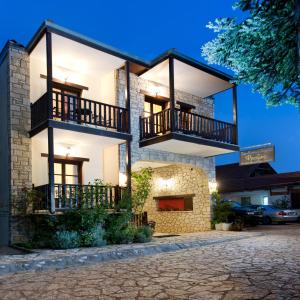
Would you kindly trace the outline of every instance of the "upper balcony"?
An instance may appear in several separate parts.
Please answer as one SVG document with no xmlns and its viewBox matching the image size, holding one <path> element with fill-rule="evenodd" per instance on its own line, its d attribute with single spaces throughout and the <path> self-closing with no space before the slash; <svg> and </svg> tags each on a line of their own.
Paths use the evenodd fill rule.
<svg viewBox="0 0 300 300">
<path fill-rule="evenodd" d="M 152 67 L 139 74 L 142 81 L 148 83 L 143 85 L 147 90 L 140 91 L 145 95 L 144 113 L 140 117 L 140 147 L 182 154 L 195 155 L 206 157 L 229 153 L 239 150 L 237 135 L 237 101 L 236 86 L 230 82 L 231 78 L 225 74 L 184 56 L 175 51 L 170 51 L 160 58 Z M 228 92 L 232 92 L 232 112 L 228 113 L 228 108 L 231 108 L 231 104 L 227 105 Z M 217 97 L 222 99 L 221 110 L 217 111 Z"/>
<path fill-rule="evenodd" d="M 48 93 L 47 92 L 31 105 L 31 125 L 32 129 L 39 128 L 37 127 L 49 119 L 52 120 L 68 123 L 68 124 L 85 125 L 91 128 L 101 128 L 108 130 L 116 131 L 122 133 L 129 133 L 128 118 L 128 110 L 117 106 L 104 103 L 83 98 L 70 94 L 52 91 L 54 92 Z"/>
<path fill-rule="evenodd" d="M 122 140 L 131 140 L 130 129 L 130 120 L 128 98 L 125 90 L 121 95 L 116 89 L 116 71 L 121 68 L 127 68 L 129 57 L 124 53 L 61 27 L 51 22 L 45 22 L 29 44 L 27 48 L 30 56 L 30 86 L 32 137 L 48 126 L 106 136 Z M 134 62 L 135 58 L 129 58 Z"/>
</svg>

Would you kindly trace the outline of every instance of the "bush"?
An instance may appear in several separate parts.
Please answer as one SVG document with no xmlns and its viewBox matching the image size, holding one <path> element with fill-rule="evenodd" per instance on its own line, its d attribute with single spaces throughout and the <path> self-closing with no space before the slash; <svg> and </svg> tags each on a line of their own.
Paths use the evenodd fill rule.
<svg viewBox="0 0 300 300">
<path fill-rule="evenodd" d="M 141 243 L 143 243 L 150 242 L 152 238 L 153 233 L 153 229 L 149 226 L 144 226 L 136 228 L 136 230 L 134 238 L 134 242 Z"/>
<path fill-rule="evenodd" d="M 79 234 L 75 231 L 57 231 L 54 236 L 52 241 L 54 248 L 61 249 L 66 249 L 75 248 L 79 246 L 80 245 L 80 241 Z"/>
<path fill-rule="evenodd" d="M 213 224 L 215 224 L 225 222 L 229 222 L 229 219 L 233 218 L 235 214 L 234 213 L 232 210 L 231 204 L 228 202 L 222 202 L 220 198 L 220 196 L 217 192 L 213 192 L 215 193 L 212 193 L 213 207 Z"/>
<path fill-rule="evenodd" d="M 98 224 L 98 225 L 93 228 L 92 228 L 89 230 L 81 231 L 80 234 L 80 246 L 89 247 L 89 246 L 93 246 L 98 247 L 106 245 L 106 241 L 104 239 L 104 231 L 101 224 Z"/>
<path fill-rule="evenodd" d="M 106 232 L 105 237 L 108 243 L 112 244 L 116 244 L 129 243 L 133 242 L 134 236 L 134 232 L 133 228 L 130 223 L 131 219 L 131 213 L 129 212 L 123 212 L 125 213 L 112 214 L 108 216 L 106 224 Z"/>
</svg>

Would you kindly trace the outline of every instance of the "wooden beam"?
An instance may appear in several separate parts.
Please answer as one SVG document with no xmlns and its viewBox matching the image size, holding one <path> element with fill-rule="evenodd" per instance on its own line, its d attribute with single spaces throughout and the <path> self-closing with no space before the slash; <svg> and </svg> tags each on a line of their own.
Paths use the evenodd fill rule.
<svg viewBox="0 0 300 300">
<path fill-rule="evenodd" d="M 66 160 L 80 162 L 88 162 L 91 160 L 88 158 L 78 157 L 74 157 L 59 155 L 54 155 L 54 159 L 57 160 Z M 41 157 L 48 157 L 48 153 L 41 153 Z"/>
<path fill-rule="evenodd" d="M 125 65 L 126 89 L 126 106 L 125 106 L 128 111 L 128 133 L 131 134 L 131 114 L 130 87 L 130 62 L 126 61 Z M 126 166 L 127 186 L 127 187 L 129 191 L 130 196 L 131 194 L 131 141 L 127 139 L 126 144 Z"/>
<path fill-rule="evenodd" d="M 52 119 L 53 113 L 53 104 L 52 93 L 53 87 L 52 76 L 53 78 L 52 69 L 52 37 L 51 32 L 47 31 L 46 34 L 46 56 L 47 62 L 46 60 L 47 68 L 47 83 L 48 103 L 48 119 Z"/>
<path fill-rule="evenodd" d="M 88 87 L 73 83 L 60 80 L 56 78 L 52 78 L 52 82 L 55 83 L 61 84 L 66 86 L 71 87 L 82 90 L 89 90 L 89 88 Z M 45 79 L 47 79 L 47 75 L 41 74 L 40 73 L 40 78 Z"/>
<path fill-rule="evenodd" d="M 170 103 L 170 107 L 171 131 L 174 131 L 175 129 L 175 96 L 174 77 L 174 59 L 173 57 L 169 57 L 169 93 Z"/>
<path fill-rule="evenodd" d="M 52 127 L 48 127 L 48 178 L 49 184 L 48 189 L 49 187 L 48 195 L 50 202 L 50 211 L 53 215 L 55 212 L 55 206 L 54 187 L 54 136 L 53 129 Z"/>
<path fill-rule="evenodd" d="M 238 144 L 238 129 L 237 120 L 238 116 L 237 107 L 237 87 L 235 84 L 232 89 L 233 108 L 233 124 L 235 125 L 234 138 L 235 144 Z"/>
</svg>

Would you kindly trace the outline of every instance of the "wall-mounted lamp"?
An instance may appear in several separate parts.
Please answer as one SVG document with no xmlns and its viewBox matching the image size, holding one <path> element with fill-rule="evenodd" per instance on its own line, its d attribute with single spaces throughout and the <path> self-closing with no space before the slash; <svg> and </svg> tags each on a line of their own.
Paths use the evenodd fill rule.
<svg viewBox="0 0 300 300">
<path fill-rule="evenodd" d="M 175 184 L 175 180 L 172 178 L 167 179 L 159 178 L 158 181 L 158 185 L 160 188 L 161 189 L 169 190 L 173 188 Z"/>
<path fill-rule="evenodd" d="M 123 173 L 120 172 L 119 175 L 119 186 L 123 187 L 127 186 L 127 175 Z"/>
<path fill-rule="evenodd" d="M 72 156 L 74 151 L 73 146 L 68 144 L 59 144 L 57 145 L 55 150 L 56 154 L 61 155 L 67 157 L 65 158 Z"/>
<path fill-rule="evenodd" d="M 212 193 L 217 191 L 218 185 L 216 181 L 214 180 L 210 181 L 209 182 L 209 193 L 212 194 Z"/>
</svg>

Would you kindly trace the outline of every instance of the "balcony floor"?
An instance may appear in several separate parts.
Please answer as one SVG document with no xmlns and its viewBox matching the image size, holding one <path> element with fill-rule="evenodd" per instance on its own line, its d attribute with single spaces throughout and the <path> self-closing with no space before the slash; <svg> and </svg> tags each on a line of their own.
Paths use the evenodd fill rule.
<svg viewBox="0 0 300 300">
<path fill-rule="evenodd" d="M 194 155 L 202 157 L 207 157 L 214 156 L 231 153 L 239 150 L 239 146 L 202 138 L 178 133 L 167 133 L 169 134 L 159 136 L 152 138 L 146 140 L 140 141 L 140 147 L 157 150 L 175 153 L 179 154 Z"/>
</svg>

